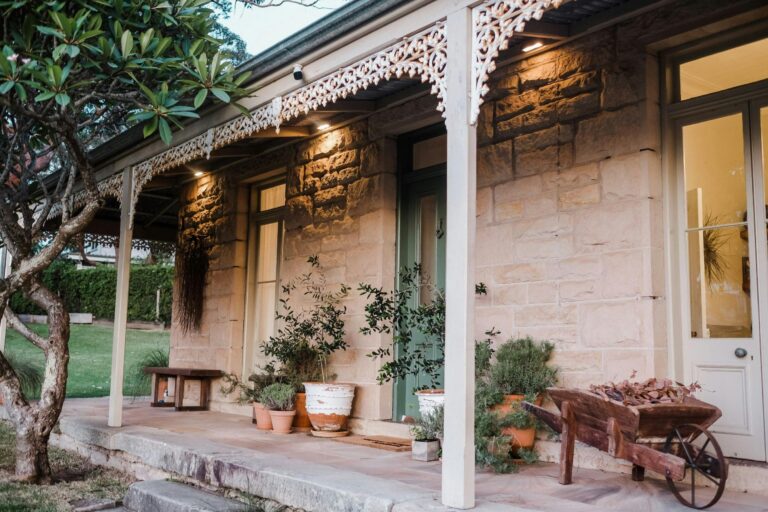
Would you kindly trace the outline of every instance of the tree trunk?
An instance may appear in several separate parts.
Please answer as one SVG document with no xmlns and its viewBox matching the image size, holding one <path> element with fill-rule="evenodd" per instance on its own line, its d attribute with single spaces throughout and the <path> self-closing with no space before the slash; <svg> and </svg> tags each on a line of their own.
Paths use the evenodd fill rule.
<svg viewBox="0 0 768 512">
<path fill-rule="evenodd" d="M 45 287 L 38 281 L 34 281 L 29 292 L 23 293 L 36 304 L 45 309 L 48 315 L 49 335 L 47 339 L 38 339 L 36 344 L 45 352 L 45 370 L 40 399 L 35 403 L 29 403 L 24 396 L 18 384 L 18 379 L 12 371 L 8 372 L 7 362 L 0 353 L 0 381 L 4 381 L 5 387 L 6 408 L 12 421 L 16 428 L 16 460 L 15 475 L 18 480 L 34 483 L 47 483 L 51 481 L 51 470 L 48 457 L 48 442 L 52 431 L 58 421 L 63 405 L 66 389 L 69 356 L 68 345 L 70 330 L 69 315 L 62 299 Z"/>
<path fill-rule="evenodd" d="M 51 470 L 48 457 L 48 448 L 49 434 L 43 436 L 37 435 L 34 428 L 23 429 L 23 432 L 16 431 L 16 457 L 15 476 L 17 480 L 33 483 L 51 483 Z"/>
</svg>

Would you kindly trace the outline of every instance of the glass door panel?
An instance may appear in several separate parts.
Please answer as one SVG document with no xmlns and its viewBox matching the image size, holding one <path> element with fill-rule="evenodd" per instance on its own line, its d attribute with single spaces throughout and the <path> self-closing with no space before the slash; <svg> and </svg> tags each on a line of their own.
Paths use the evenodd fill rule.
<svg viewBox="0 0 768 512">
<path fill-rule="evenodd" d="M 750 154 L 750 131 L 746 105 L 744 110 L 701 121 L 693 121 L 681 127 L 683 214 L 682 223 L 686 233 L 685 246 L 687 275 L 682 282 L 688 291 L 688 335 L 685 341 L 685 381 L 698 383 L 703 387 L 698 397 L 721 408 L 723 416 L 713 427 L 727 456 L 765 461 L 765 447 L 759 326 L 753 312 L 758 310 L 754 264 L 756 255 L 753 172 Z"/>
</svg>

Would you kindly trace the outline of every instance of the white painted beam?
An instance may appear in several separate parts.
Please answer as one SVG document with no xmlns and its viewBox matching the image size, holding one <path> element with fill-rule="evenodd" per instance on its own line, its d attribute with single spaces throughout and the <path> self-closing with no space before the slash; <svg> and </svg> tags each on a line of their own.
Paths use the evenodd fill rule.
<svg viewBox="0 0 768 512">
<path fill-rule="evenodd" d="M 475 501 L 474 415 L 474 263 L 476 199 L 476 127 L 470 123 L 472 24 L 471 8 L 462 8 L 448 15 L 446 28 L 448 41 L 446 79 L 447 90 L 446 113 L 447 139 L 447 235 L 446 276 L 445 421 L 442 475 L 442 503 L 447 506 L 462 509 L 473 508 Z"/>
<path fill-rule="evenodd" d="M 0 256 L 0 271 L 2 272 L 2 276 L 5 277 L 10 273 L 11 260 L 11 256 L 7 249 L 4 245 L 0 251 L 2 251 L 2 256 Z M 4 315 L 0 319 L 0 352 L 4 352 L 7 332 L 7 321 Z M 10 308 L 10 304 L 6 304 L 6 308 Z"/>
<path fill-rule="evenodd" d="M 132 231 L 130 220 L 130 212 L 132 201 L 132 186 L 133 182 L 131 168 L 126 168 L 123 172 L 119 243 L 117 250 L 118 261 L 117 266 L 116 293 L 110 384 L 110 391 L 108 421 L 108 426 L 115 427 L 122 427 L 123 386 L 126 332 L 131 259 Z"/>
</svg>

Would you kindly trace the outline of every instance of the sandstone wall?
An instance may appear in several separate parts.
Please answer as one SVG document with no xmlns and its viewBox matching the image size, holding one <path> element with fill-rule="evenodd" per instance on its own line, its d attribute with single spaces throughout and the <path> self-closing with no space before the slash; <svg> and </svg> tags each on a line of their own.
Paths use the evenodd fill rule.
<svg viewBox="0 0 768 512">
<path fill-rule="evenodd" d="M 501 68 L 493 75 L 490 102 L 483 108 L 478 130 L 478 212 L 477 257 L 478 280 L 488 284 L 489 295 L 480 299 L 477 311 L 477 333 L 495 325 L 505 337 L 528 335 L 557 342 L 556 362 L 562 369 L 563 385 L 577 385 L 629 376 L 633 369 L 642 375 L 666 374 L 666 338 L 664 328 L 663 239 L 656 59 L 630 44 L 631 34 L 611 28 L 546 53 Z"/>
</svg>

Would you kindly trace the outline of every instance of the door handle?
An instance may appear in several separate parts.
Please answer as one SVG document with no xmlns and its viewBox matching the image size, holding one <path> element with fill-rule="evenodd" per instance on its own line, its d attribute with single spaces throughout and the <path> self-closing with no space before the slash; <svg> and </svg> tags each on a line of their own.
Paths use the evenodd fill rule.
<svg viewBox="0 0 768 512">
<path fill-rule="evenodd" d="M 748 353 L 746 349 L 742 348 L 737 348 L 734 352 L 734 353 L 737 358 L 742 358 L 746 357 Z"/>
</svg>

